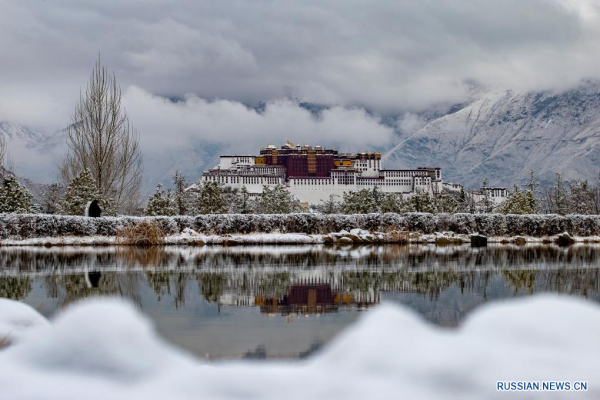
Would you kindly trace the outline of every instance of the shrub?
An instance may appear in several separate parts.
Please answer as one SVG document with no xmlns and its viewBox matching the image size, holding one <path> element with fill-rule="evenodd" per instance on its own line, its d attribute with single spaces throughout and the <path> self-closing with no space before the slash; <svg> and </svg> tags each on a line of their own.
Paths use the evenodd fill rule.
<svg viewBox="0 0 600 400">
<path fill-rule="evenodd" d="M 117 230 L 116 239 L 117 244 L 128 245 L 138 245 L 142 246 L 155 245 L 160 245 L 164 244 L 165 233 L 164 232 L 156 221 L 142 221 L 137 223 Z"/>
<path fill-rule="evenodd" d="M 403 244 L 408 244 L 410 241 L 410 236 L 408 232 L 398 230 L 391 227 L 388 227 L 383 231 L 384 235 L 384 239 L 386 243 Z"/>
</svg>

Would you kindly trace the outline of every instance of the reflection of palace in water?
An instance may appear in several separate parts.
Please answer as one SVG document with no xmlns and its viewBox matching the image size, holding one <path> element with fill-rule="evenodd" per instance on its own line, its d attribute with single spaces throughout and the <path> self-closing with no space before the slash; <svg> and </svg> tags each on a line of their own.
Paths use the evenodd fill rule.
<svg viewBox="0 0 600 400">
<path fill-rule="evenodd" d="M 290 314 L 317 314 L 335 312 L 341 307 L 353 307 L 364 308 L 379 303 L 381 299 L 380 293 L 374 291 L 362 292 L 346 290 L 341 287 L 332 287 L 330 283 L 305 281 L 291 284 L 284 295 L 280 297 L 261 294 L 244 294 L 231 290 L 224 293 L 219 299 L 220 304 L 228 306 L 259 306 L 262 313 L 286 315 Z"/>
<path fill-rule="evenodd" d="M 0 256 L 0 297 L 23 300 L 36 288 L 40 289 L 60 307 L 82 298 L 99 295 L 125 297 L 141 307 L 150 292 L 158 302 L 171 301 L 176 308 L 184 307 L 190 299 L 200 296 L 207 302 L 222 307 L 257 307 L 263 313 L 271 315 L 316 315 L 335 312 L 348 308 L 361 309 L 377 304 L 389 297 L 416 296 L 427 302 L 434 303 L 445 293 L 452 291 L 459 297 L 466 294 L 486 302 L 488 296 L 503 297 L 541 292 L 565 293 L 597 299 L 600 285 L 600 247 L 586 246 L 563 248 L 542 246 L 470 248 L 462 246 L 441 248 L 433 246 L 394 246 L 390 245 L 349 251 L 337 251 L 316 246 L 278 247 L 197 248 L 101 249 L 1 249 Z M 147 293 L 144 301 L 140 293 Z"/>
</svg>

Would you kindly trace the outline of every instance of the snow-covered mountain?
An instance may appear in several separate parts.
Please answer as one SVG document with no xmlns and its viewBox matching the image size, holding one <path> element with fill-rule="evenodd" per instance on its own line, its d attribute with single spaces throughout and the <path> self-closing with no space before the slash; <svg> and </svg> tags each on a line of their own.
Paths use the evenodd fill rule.
<svg viewBox="0 0 600 400">
<path fill-rule="evenodd" d="M 559 93 L 547 92 L 521 93 L 505 90 L 485 90 L 480 92 L 471 101 L 448 114 L 432 121 L 416 132 L 403 138 L 399 144 L 385 155 L 386 167 L 407 168 L 418 166 L 442 166 L 445 180 L 472 186 L 480 185 L 483 179 L 487 178 L 490 185 L 508 186 L 527 181 L 532 168 L 543 185 L 553 182 L 555 172 L 561 172 L 566 179 L 584 178 L 596 182 L 600 168 L 600 83 L 587 81 L 575 89 Z"/>
<path fill-rule="evenodd" d="M 142 190 L 148 194 L 152 193 L 156 187 L 157 183 L 161 183 L 166 187 L 172 187 L 172 177 L 177 170 L 185 176 L 188 181 L 192 182 L 198 180 L 204 170 L 218 164 L 219 155 L 223 154 L 226 145 L 220 146 L 213 144 L 208 144 L 200 140 L 196 141 L 192 141 L 185 149 L 178 152 L 145 152 L 143 155 L 144 175 L 143 179 Z"/>
<path fill-rule="evenodd" d="M 8 151 L 8 162 L 14 169 L 18 176 L 26 177 L 34 181 L 45 183 L 56 181 L 58 161 L 64 152 L 64 148 L 55 144 L 47 145 L 46 142 L 52 139 L 58 132 L 54 135 L 48 135 L 32 130 L 20 125 L 8 122 L 0 122 L 0 134 L 6 142 Z"/>
<path fill-rule="evenodd" d="M 44 134 L 31 130 L 17 124 L 6 122 L 0 122 L 0 135 L 2 135 L 11 147 L 16 146 L 23 146 L 31 148 L 37 145 L 38 143 L 46 138 Z"/>
<path fill-rule="evenodd" d="M 405 134 L 401 125 L 397 127 L 400 137 L 399 143 L 384 156 L 386 168 L 413 168 L 417 166 L 442 166 L 445 180 L 476 187 L 486 178 L 490 185 L 509 186 L 527 181 L 531 169 L 535 170 L 539 180 L 544 184 L 552 183 L 555 172 L 561 172 L 567 179 L 582 178 L 595 181 L 600 170 L 600 83 L 587 81 L 575 89 L 559 93 L 548 92 L 522 93 L 505 90 L 496 90 L 473 86 L 471 101 L 451 107 L 448 112 L 430 111 L 417 116 L 419 126 L 425 126 L 413 133 Z M 18 125 L 4 122 L 0 124 L 0 134 L 6 138 L 16 174 L 41 183 L 49 183 L 57 180 L 57 167 L 66 150 L 65 129 L 48 135 Z M 216 164 L 219 154 L 229 151 L 229 144 L 208 144 L 199 139 L 176 152 L 144 151 L 144 191 L 149 194 L 159 181 L 169 186 L 172 174 L 178 169 L 190 180 L 198 179 L 204 169 Z"/>
<path fill-rule="evenodd" d="M 17 176 L 29 178 L 32 188 L 35 182 L 46 184 L 58 181 L 58 166 L 67 150 L 66 139 L 66 128 L 51 134 L 43 134 L 14 123 L 0 122 L 0 135 L 3 135 L 6 141 L 10 160 Z M 222 153 L 223 147 L 212 144 L 206 144 L 199 140 L 188 145 L 183 151 L 176 153 L 163 152 L 159 151 L 144 152 L 143 156 L 144 164 L 144 175 L 142 191 L 146 193 L 151 193 L 159 181 L 169 187 L 174 173 L 178 170 L 191 181 L 198 179 L 204 169 L 218 163 L 218 155 Z"/>
</svg>

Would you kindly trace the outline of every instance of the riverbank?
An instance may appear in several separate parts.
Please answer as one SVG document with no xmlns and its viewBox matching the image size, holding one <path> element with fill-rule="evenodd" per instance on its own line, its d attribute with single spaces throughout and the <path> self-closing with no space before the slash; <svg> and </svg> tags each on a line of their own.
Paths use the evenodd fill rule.
<svg viewBox="0 0 600 400">
<path fill-rule="evenodd" d="M 120 230 L 145 222 L 156 223 L 165 236 L 164 245 L 192 244 L 197 245 L 223 244 L 227 245 L 246 244 L 305 244 L 336 243 L 340 232 L 349 233 L 358 230 L 373 237 L 363 240 L 344 240 L 339 245 L 382 243 L 426 243 L 449 244 L 470 243 L 472 234 L 484 235 L 490 243 L 553 243 L 566 232 L 573 242 L 600 242 L 600 215 L 566 215 L 445 214 L 408 213 L 397 214 L 326 215 L 322 214 L 253 214 L 247 215 L 235 214 L 164 217 L 113 217 L 93 218 L 36 214 L 0 214 L 0 245 L 6 246 L 21 245 L 53 246 L 58 245 L 117 245 L 117 234 Z"/>
<path fill-rule="evenodd" d="M 366 245 L 397 244 L 419 244 L 454 245 L 471 244 L 471 236 L 452 232 L 439 232 L 432 234 L 425 234 L 400 232 L 406 239 L 399 240 L 395 237 L 390 237 L 386 234 L 380 233 L 372 234 L 379 239 L 373 241 L 357 240 L 332 240 L 332 236 L 346 237 L 344 233 L 340 233 L 324 235 L 314 234 L 315 235 L 290 233 L 221 235 L 211 235 L 191 234 L 186 232 L 179 235 L 169 235 L 164 238 L 164 245 L 169 246 L 189 245 L 198 246 L 223 245 L 227 246 L 246 245 L 300 245 L 323 244 L 338 247 L 348 247 Z M 6 239 L 0 240 L 0 246 L 40 246 L 44 247 L 61 246 L 110 246 L 121 245 L 116 236 L 68 236 L 46 237 L 23 239 Z M 525 236 L 497 236 L 487 237 L 487 243 L 494 244 L 511 244 L 515 245 L 536 244 L 556 244 L 567 245 L 577 243 L 600 243 L 600 236 L 571 236 L 567 234 L 539 237 Z M 569 236 L 572 241 L 560 243 L 561 238 Z M 347 236 L 355 236 L 351 234 Z"/>
</svg>

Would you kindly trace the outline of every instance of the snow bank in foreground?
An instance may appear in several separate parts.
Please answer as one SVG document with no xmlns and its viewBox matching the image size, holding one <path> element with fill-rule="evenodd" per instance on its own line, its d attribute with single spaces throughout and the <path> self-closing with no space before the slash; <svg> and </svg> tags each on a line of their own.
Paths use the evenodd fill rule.
<svg viewBox="0 0 600 400">
<path fill-rule="evenodd" d="M 10 300 L 4 298 L 0 298 L 0 343 L 8 342 L 13 343 L 17 342 L 27 331 L 49 325 L 47 320 L 35 310 L 27 304 Z"/>
<path fill-rule="evenodd" d="M 370 312 L 323 351 L 305 362 L 245 362 L 209 363 L 188 356 L 166 344 L 158 337 L 148 322 L 131 307 L 119 301 L 97 300 L 82 302 L 68 309 L 50 326 L 43 326 L 31 332 L 15 345 L 0 352 L 0 384 L 3 398 L 85 399 L 240 399 L 244 398 L 271 399 L 341 398 L 348 399 L 399 398 L 430 399 L 531 398 L 561 398 L 600 399 L 600 343 L 596 337 L 600 329 L 600 307 L 590 302 L 566 297 L 538 296 L 533 298 L 489 305 L 473 313 L 462 327 L 456 330 L 441 329 L 428 324 L 405 308 L 385 304 Z M 588 381 L 588 392 L 520 393 L 496 393 L 496 384 L 498 380 L 572 381 Z"/>
</svg>

